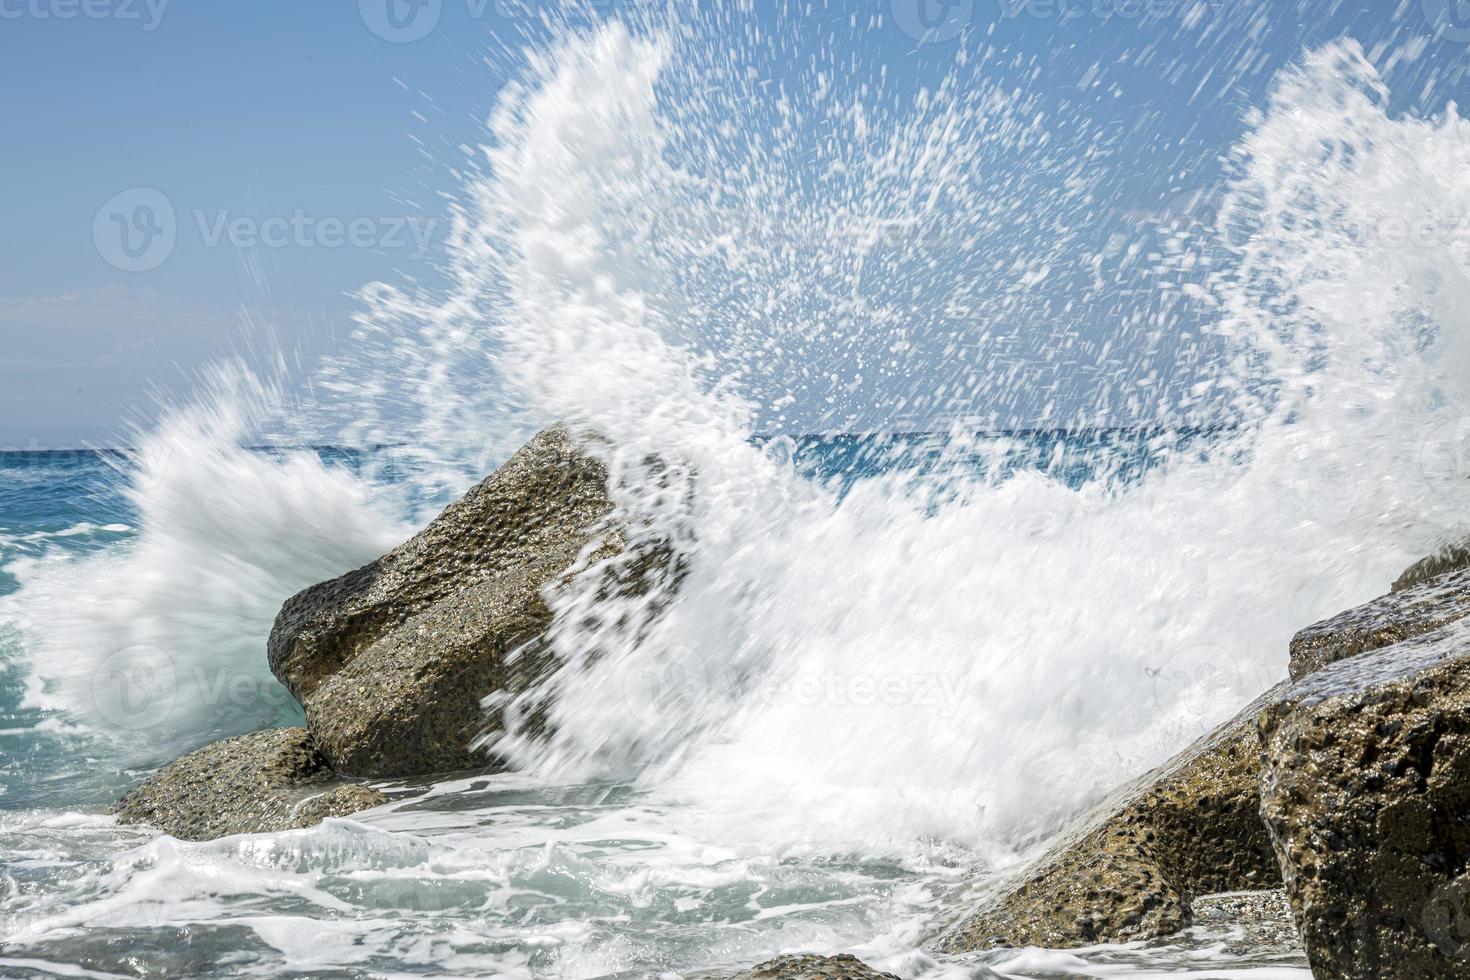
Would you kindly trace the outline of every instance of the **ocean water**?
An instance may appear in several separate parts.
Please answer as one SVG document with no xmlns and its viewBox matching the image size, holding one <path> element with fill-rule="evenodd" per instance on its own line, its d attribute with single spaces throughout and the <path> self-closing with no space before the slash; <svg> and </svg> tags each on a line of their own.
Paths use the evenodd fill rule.
<svg viewBox="0 0 1470 980">
<path fill-rule="evenodd" d="M 287 693 L 238 664 L 228 677 L 187 671 L 178 659 L 103 658 L 92 680 L 91 724 L 79 724 L 68 710 L 40 706 L 30 688 L 25 633 L 11 626 L 0 647 L 7 668 L 0 703 L 0 858 L 4 865 L 5 944 L 0 961 L 5 976 L 127 976 L 594 975 L 734 968 L 781 950 L 851 950 L 905 973 L 1044 976 L 1209 969 L 1209 975 L 1298 976 L 1303 959 L 1296 950 L 1247 948 L 1232 927 L 1201 927 L 1171 942 L 1064 953 L 997 953 L 942 964 L 913 949 L 952 915 L 974 884 L 974 854 L 958 841 L 937 838 L 875 848 L 793 839 L 776 848 L 723 840 L 721 815 L 635 779 L 552 782 L 518 773 L 382 784 L 394 802 L 369 813 L 306 831 L 195 844 L 112 823 L 105 808 L 150 768 L 193 744 L 302 718 Z M 1031 471 L 1075 489 L 1102 478 L 1135 483 L 1169 450 L 1210 438 L 1208 433 L 1034 431 L 986 435 L 956 458 L 946 435 L 914 434 L 755 440 L 769 456 L 785 449 L 802 478 L 846 491 L 892 474 L 927 489 L 939 478 L 1009 480 Z M 146 516 L 128 493 L 140 455 L 133 451 L 4 453 L 5 496 L 0 503 L 0 564 L 16 572 L 2 587 L 7 604 L 39 569 L 136 562 Z M 400 449 L 243 450 L 244 458 L 272 467 L 296 454 L 329 472 L 393 479 L 405 471 Z M 907 708 L 952 717 L 964 692 L 916 674 L 895 690 Z M 867 703 L 856 675 L 766 692 L 775 701 Z M 161 756 L 120 764 L 118 735 L 166 747 Z M 172 714 L 184 698 L 198 701 L 183 737 Z M 251 660 L 264 660 L 263 639 L 257 626 Z M 1160 662 L 1158 682 L 1173 683 Z"/>
<path fill-rule="evenodd" d="M 1025 860 L 1086 806 L 1213 728 L 1285 674 L 1289 636 L 1308 623 L 1381 593 L 1404 565 L 1469 531 L 1470 337 L 1470 126 L 1453 106 L 1391 88 L 1389 65 L 1420 65 L 1426 48 L 1340 38 L 1295 50 L 1218 153 L 1229 164 L 1206 209 L 1119 210 L 1109 174 L 1136 164 L 1104 110 L 1038 85 L 1045 59 L 976 43 L 925 83 L 893 77 L 868 21 L 826 4 L 696 6 L 528 28 L 494 110 L 463 164 L 442 288 L 413 279 L 363 287 L 357 333 L 301 386 L 275 368 L 222 363 L 121 453 L 4 456 L 0 498 L 3 791 L 0 795 L 0 974 L 23 976 L 493 976 L 579 978 L 735 969 L 786 951 L 852 952 L 901 976 L 1306 976 L 1303 957 L 1210 925 L 1171 942 L 1076 951 L 1016 950 L 940 960 L 923 950 L 991 875 Z M 674 595 L 605 599 L 585 579 L 554 597 L 553 672 L 505 710 L 511 724 L 480 742 L 510 768 L 500 775 L 385 784 L 389 805 L 309 830 L 190 844 L 112 823 L 104 806 L 149 770 L 213 738 L 301 719 L 265 667 L 264 639 L 283 599 L 393 548 L 549 421 L 595 432 L 627 525 L 677 550 L 689 569 Z M 1252 66 L 1250 22 L 1202 32 Z M 550 705 L 551 737 L 534 739 L 519 722 L 531 702 Z"/>
</svg>

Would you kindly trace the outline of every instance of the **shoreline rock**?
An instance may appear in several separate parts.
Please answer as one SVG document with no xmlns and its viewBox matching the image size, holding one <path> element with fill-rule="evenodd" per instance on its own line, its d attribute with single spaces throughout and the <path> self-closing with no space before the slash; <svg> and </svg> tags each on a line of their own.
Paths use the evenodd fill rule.
<svg viewBox="0 0 1470 980">
<path fill-rule="evenodd" d="M 1267 832 L 1259 816 L 1255 717 L 1277 688 L 1258 699 L 1230 721 L 1154 771 L 1126 784 L 1067 830 L 1040 859 L 1002 882 L 977 910 L 941 936 L 936 948 L 944 953 L 959 953 L 999 946 L 1077 947 L 1101 942 L 1149 939 L 1174 933 L 1192 924 L 1191 901 L 1202 895 L 1270 888 L 1279 885 L 1279 871 Z"/>
<path fill-rule="evenodd" d="M 1403 587 L 1372 601 L 1301 630 L 1290 642 L 1290 672 L 1293 680 L 1299 680 L 1336 662 L 1428 633 L 1470 615 L 1470 569 L 1459 569 Z"/>
<path fill-rule="evenodd" d="M 899 980 L 893 974 L 877 971 L 849 953 L 830 956 L 807 954 L 779 956 L 760 964 L 730 980 Z"/>
<path fill-rule="evenodd" d="M 1332 725 L 1311 733 L 1289 718 L 1308 692 L 1335 682 L 1321 678 L 1357 678 L 1355 690 L 1367 691 L 1413 672 L 1411 651 L 1460 635 L 1470 655 L 1470 568 L 1453 567 L 1437 576 L 1405 585 L 1397 591 L 1302 630 L 1291 642 L 1291 680 L 1270 690 L 1232 720 L 1154 772 L 1123 786 L 1063 833 L 1039 859 L 995 885 L 977 910 L 939 937 L 936 949 L 950 954 L 998 946 L 1032 945 L 1055 948 L 1159 938 L 1192 924 L 1194 902 L 1203 895 L 1266 888 L 1295 873 L 1298 882 L 1317 873 L 1315 864 L 1302 871 L 1302 836 L 1320 845 L 1320 837 L 1300 828 L 1295 821 L 1314 818 L 1319 832 L 1325 816 L 1305 817 L 1293 808 L 1307 805 L 1310 795 L 1294 766 L 1307 766 L 1301 745 L 1333 744 Z M 1322 903 L 1309 906 L 1301 932 L 1308 944 L 1321 943 L 1342 922 L 1337 910 L 1343 899 L 1324 914 Z M 1465 903 L 1459 907 L 1466 933 L 1466 976 L 1470 978 L 1470 822 L 1467 818 L 1463 854 L 1456 867 L 1465 872 Z M 1344 707 L 1333 723 L 1365 741 L 1391 739 L 1391 735 L 1358 733 L 1363 703 Z M 1434 724 L 1470 730 L 1470 694 L 1465 705 L 1446 705 Z M 1319 780 L 1346 779 L 1351 759 L 1337 758 L 1338 774 L 1318 773 Z M 1470 753 L 1463 774 L 1466 815 L 1470 813 Z M 1379 887 L 1370 876 L 1341 887 L 1346 891 Z M 1386 750 L 1375 742 L 1361 758 L 1374 760 Z M 1300 885 L 1290 893 L 1300 916 Z M 1434 556 L 1428 563 L 1454 561 L 1454 556 Z M 1397 733 L 1396 720 L 1382 722 Z"/>
<path fill-rule="evenodd" d="M 1470 977 L 1470 761 L 1470 624 L 1468 620 L 1336 664 L 1304 679 L 1278 697 L 1261 715 L 1263 812 L 1281 862 L 1288 891 L 1314 974 L 1320 980 L 1355 977 Z"/>
<path fill-rule="evenodd" d="M 411 540 L 366 566 L 305 590 L 284 603 L 267 645 L 271 669 L 306 708 L 308 726 L 334 769 L 354 776 L 395 777 L 492 768 L 495 762 L 469 746 L 487 726 L 480 699 L 494 692 L 518 693 L 534 682 L 548 665 L 536 644 L 553 622 L 542 592 L 581 561 L 615 556 L 623 547 L 622 537 L 605 522 L 612 510 L 605 469 L 560 425 L 542 432 Z"/>
<path fill-rule="evenodd" d="M 363 784 L 338 779 L 306 729 L 297 727 L 256 732 L 210 744 L 170 763 L 127 794 L 113 808 L 120 823 L 146 823 L 182 840 L 204 841 L 239 833 L 271 832 L 310 827 L 328 817 L 345 816 L 387 802 L 384 794 Z"/>
</svg>

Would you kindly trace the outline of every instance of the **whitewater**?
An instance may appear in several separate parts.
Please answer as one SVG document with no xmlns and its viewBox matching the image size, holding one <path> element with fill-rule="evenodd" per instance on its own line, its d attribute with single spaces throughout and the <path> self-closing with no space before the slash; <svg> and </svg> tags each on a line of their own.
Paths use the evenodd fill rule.
<svg viewBox="0 0 1470 980">
<path fill-rule="evenodd" d="M 0 974 L 19 976 L 611 976 L 743 968 L 781 952 L 849 952 L 898 975 L 1307 977 L 1300 954 L 1242 949 L 1226 928 L 1147 945 L 938 957 L 923 948 L 989 877 L 1026 859 L 1103 793 L 1162 762 L 1285 676 L 1288 638 L 1302 626 L 1380 593 L 1401 568 L 1466 530 L 1470 379 L 1470 125 L 1451 104 L 1427 115 L 1396 104 L 1378 56 L 1350 38 L 1301 52 L 1245 119 L 1206 215 L 1190 206 L 1120 220 L 1108 197 L 1117 141 L 1103 124 L 1009 83 L 1038 69 L 985 45 L 956 57 L 936 85 L 898 78 L 860 55 L 868 15 L 829 18 L 816 48 L 796 10 L 752 26 L 739 7 L 540 25 L 463 169 L 443 289 L 380 282 L 363 288 L 355 337 L 316 371 L 308 399 L 276 363 L 221 364 L 120 453 L 3 461 L 0 604 L 5 756 L 0 807 Z M 207 741 L 302 717 L 265 665 L 265 639 L 282 600 L 400 544 L 546 423 L 593 433 L 632 535 L 673 546 L 687 571 L 675 590 L 609 600 L 584 581 L 553 596 L 555 672 L 514 702 L 483 692 L 512 722 L 478 744 L 505 772 L 382 784 L 390 804 L 307 830 L 188 843 L 115 823 L 104 808 L 142 774 Z M 549 703 L 551 736 L 535 738 L 515 720 Z M 138 692 L 167 693 L 142 715 L 129 707 Z"/>
</svg>

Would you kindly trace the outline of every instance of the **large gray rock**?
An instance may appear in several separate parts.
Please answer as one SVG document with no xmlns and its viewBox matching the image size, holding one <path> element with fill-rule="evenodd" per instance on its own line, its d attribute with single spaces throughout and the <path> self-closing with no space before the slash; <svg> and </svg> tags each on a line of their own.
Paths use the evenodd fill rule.
<svg viewBox="0 0 1470 980">
<path fill-rule="evenodd" d="M 282 605 L 267 644 L 271 669 L 293 693 L 304 699 L 385 634 L 444 599 L 497 576 L 542 563 L 571 563 L 610 509 L 604 467 L 581 451 L 564 427 L 555 426 L 540 433 L 501 468 L 454 503 L 414 538 L 368 565 L 302 591 Z"/>
<path fill-rule="evenodd" d="M 549 664 L 541 641 L 553 618 L 544 596 L 576 566 L 619 555 L 626 547 L 622 531 L 611 520 L 606 470 L 562 426 L 542 431 L 496 472 L 448 508 L 420 534 L 369 565 L 303 591 L 284 603 L 267 645 L 272 670 L 306 708 L 308 726 L 324 754 L 338 771 L 361 776 L 403 776 L 486 768 L 494 762 L 470 747 L 477 736 L 500 723 L 482 712 L 481 699 L 495 692 L 518 694 L 542 675 Z M 656 548 L 645 547 L 613 570 L 604 566 L 608 589 L 646 589 L 668 565 Z"/>
<path fill-rule="evenodd" d="M 1299 680 L 1332 663 L 1433 631 L 1470 614 L 1470 568 L 1450 571 L 1404 586 L 1389 594 L 1302 630 L 1292 640 L 1290 646 L 1290 670 L 1293 680 Z"/>
<path fill-rule="evenodd" d="M 272 832 L 313 826 L 329 816 L 343 816 L 384 803 L 386 799 L 377 789 L 337 779 L 305 729 L 300 727 L 257 732 L 211 744 L 170 763 L 120 800 L 114 810 L 121 823 L 147 823 L 183 840 L 202 841 L 239 833 Z"/>
<path fill-rule="evenodd" d="M 1193 899 L 1213 893 L 1267 889 L 1280 885 L 1279 869 L 1258 810 L 1258 746 L 1254 720 L 1270 694 L 1157 770 L 1126 785 L 1066 831 L 1039 861 L 995 885 L 977 910 L 944 935 L 937 944 L 941 952 L 960 953 L 995 946 L 1073 947 L 1107 941 L 1132 941 L 1170 934 L 1191 925 Z"/>
<path fill-rule="evenodd" d="M 1270 829 L 1314 975 L 1321 980 L 1356 977 L 1395 978 L 1470 977 L 1470 619 L 1330 666 L 1289 688 L 1260 715 L 1264 763 L 1261 777 L 1262 811 Z"/>
</svg>

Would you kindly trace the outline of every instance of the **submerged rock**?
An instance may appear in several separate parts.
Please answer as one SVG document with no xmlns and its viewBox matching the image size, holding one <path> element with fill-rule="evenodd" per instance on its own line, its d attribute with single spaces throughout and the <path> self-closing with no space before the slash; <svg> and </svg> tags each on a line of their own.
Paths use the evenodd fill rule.
<svg viewBox="0 0 1470 980">
<path fill-rule="evenodd" d="M 1302 630 L 1292 640 L 1290 646 L 1290 668 L 1292 679 L 1298 680 L 1340 660 L 1397 643 L 1435 630 L 1470 614 L 1470 569 L 1459 569 L 1423 580 Z"/>
<path fill-rule="evenodd" d="M 893 974 L 877 971 L 850 954 L 832 956 L 806 955 L 791 955 L 779 957 L 761 964 L 744 973 L 738 975 L 732 980 L 899 980 Z"/>
<path fill-rule="evenodd" d="M 215 743 L 184 756 L 159 771 L 117 803 L 114 811 L 121 823 L 147 823 L 183 840 L 202 841 L 239 833 L 271 832 L 309 827 L 328 817 L 346 815 L 387 802 L 383 794 L 367 786 L 338 780 L 306 730 L 298 727 L 257 732 Z"/>
<path fill-rule="evenodd" d="M 1262 804 L 1314 975 L 1322 980 L 1353 977 L 1470 977 L 1470 698 L 1470 620 L 1329 666 L 1282 693 L 1260 716 L 1264 763 L 1261 779 Z"/>
<path fill-rule="evenodd" d="M 408 776 L 487 767 L 491 761 L 469 745 L 496 720 L 484 717 L 480 701 L 490 693 L 521 693 L 543 674 L 549 662 L 539 642 L 553 621 L 543 594 L 581 562 L 613 557 L 625 549 L 623 534 L 606 520 L 612 509 L 605 469 L 560 425 L 541 433 L 415 537 L 367 566 L 307 589 L 287 601 L 276 619 L 268 645 L 271 669 L 306 708 L 308 726 L 324 754 L 338 771 L 361 776 Z M 610 579 L 609 588 L 641 588 L 664 555 L 648 554 L 628 563 L 633 580 Z"/>
<path fill-rule="evenodd" d="M 1292 914 L 1288 897 L 1282 887 L 1264 891 L 1236 892 L 1197 897 L 1192 904 L 1194 926 L 1228 933 L 1230 938 L 1223 942 L 1223 951 L 1230 955 L 1300 955 L 1302 947 Z"/>
<path fill-rule="evenodd" d="M 1214 893 L 1263 889 L 1279 885 L 1280 872 L 1259 812 L 1257 781 L 1259 754 L 1254 721 L 1269 692 L 1221 729 L 1199 741 L 1158 770 L 1128 784 L 1068 830 L 1039 861 L 999 884 L 981 907 L 940 938 L 939 950 L 955 954 L 995 946 L 1033 945 L 1054 948 L 1153 938 L 1175 932 L 1192 923 L 1191 903 L 1196 897 Z"/>
</svg>

